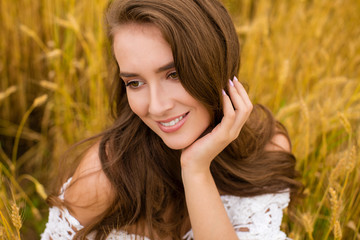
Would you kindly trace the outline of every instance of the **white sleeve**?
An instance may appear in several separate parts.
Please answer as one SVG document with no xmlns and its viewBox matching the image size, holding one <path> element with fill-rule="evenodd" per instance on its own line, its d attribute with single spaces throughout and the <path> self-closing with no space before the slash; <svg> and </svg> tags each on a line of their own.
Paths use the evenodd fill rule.
<svg viewBox="0 0 360 240">
<path fill-rule="evenodd" d="M 54 206 L 49 209 L 49 215 L 45 230 L 41 235 L 41 240 L 72 240 L 75 235 L 77 231 L 81 230 L 83 227 L 77 219 L 71 215 L 68 209 Z M 130 234 L 124 231 L 118 230 L 113 229 L 110 234 L 105 238 L 108 240 L 136 240 L 140 239 L 143 240 L 151 240 L 147 238 L 135 235 L 136 234 Z M 71 177 L 67 182 L 63 184 L 59 197 L 60 200 L 64 200 L 64 193 L 71 181 Z M 91 240 L 95 239 L 95 232 L 92 232 L 86 236 L 86 240 Z"/>
<path fill-rule="evenodd" d="M 73 239 L 75 233 L 84 227 L 78 222 L 78 220 L 73 217 L 66 208 L 62 209 L 55 207 L 51 207 L 49 211 L 49 218 L 44 231 L 41 236 L 41 240 L 69 240 Z"/>
<path fill-rule="evenodd" d="M 83 227 L 76 218 L 73 217 L 66 208 L 61 208 L 54 206 L 49 209 L 49 215 L 45 230 L 41 235 L 41 240 L 70 240 L 74 238 L 75 233 L 83 228 Z M 63 186 L 59 195 L 59 199 L 64 200 L 64 192 L 70 183 L 71 181 L 71 177 Z"/>
<path fill-rule="evenodd" d="M 285 192 L 273 194 L 266 194 L 253 197 L 242 197 L 227 195 L 221 196 L 222 201 L 232 224 L 233 225 L 237 235 L 240 240 L 283 240 L 288 239 L 285 234 L 285 233 L 280 230 L 283 214 L 283 209 L 287 207 L 290 200 L 289 191 L 285 191 Z M 193 240 L 193 234 L 190 230 L 184 237 L 185 240 Z"/>
</svg>

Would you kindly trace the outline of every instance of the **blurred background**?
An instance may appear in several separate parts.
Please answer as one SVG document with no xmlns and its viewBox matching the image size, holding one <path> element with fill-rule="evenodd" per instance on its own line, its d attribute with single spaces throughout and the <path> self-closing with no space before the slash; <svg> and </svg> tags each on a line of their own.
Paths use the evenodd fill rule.
<svg viewBox="0 0 360 240">
<path fill-rule="evenodd" d="M 360 239 L 360 154 L 360 0 L 222 0 L 233 17 L 242 47 L 242 64 L 240 72 L 240 80 L 249 84 L 249 94 L 254 103 L 261 103 L 269 107 L 288 130 L 292 140 L 294 154 L 297 158 L 297 169 L 305 186 L 306 196 L 293 212 L 286 211 L 281 228 L 293 239 Z M 111 123 L 108 98 L 109 70 L 113 64 L 103 22 L 103 14 L 108 0 L 39 0 L 35 1 L 17 0 L 0 0 L 0 235 L 0 239 L 38 239 L 45 226 L 49 214 L 45 200 L 51 189 L 50 181 L 54 178 L 62 154 L 74 143 L 98 133 Z"/>
</svg>

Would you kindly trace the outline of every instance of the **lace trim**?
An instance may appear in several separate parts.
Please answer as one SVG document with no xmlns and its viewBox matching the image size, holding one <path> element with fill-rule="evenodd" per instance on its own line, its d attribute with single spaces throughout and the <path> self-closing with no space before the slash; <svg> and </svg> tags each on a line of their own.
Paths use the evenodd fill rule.
<svg viewBox="0 0 360 240">
<path fill-rule="evenodd" d="M 83 227 L 76 218 L 71 215 L 67 208 L 50 207 L 49 212 L 49 217 L 47 225 L 46 223 L 46 228 L 43 234 L 41 234 L 41 240 L 72 240 L 77 231 L 81 230 Z M 129 234 L 125 231 L 121 231 L 113 230 L 106 239 L 109 240 L 143 240 L 151 240 L 145 237 L 136 236 L 135 234 Z M 64 183 L 60 191 L 59 199 L 64 201 L 64 195 L 65 191 L 71 183 L 72 178 L 69 178 L 67 182 Z M 87 236 L 87 240 L 91 240 L 95 238 L 95 234 L 92 233 Z"/>
<path fill-rule="evenodd" d="M 239 239 L 250 240 L 260 239 L 265 240 L 281 240 L 288 239 L 284 233 L 280 229 L 283 213 L 283 209 L 287 207 L 290 199 L 288 190 L 281 193 L 271 194 L 266 194 L 253 197 L 240 197 L 229 195 L 220 196 L 228 215 Z M 182 238 L 188 240 L 193 240 L 194 238 L 192 230 L 191 230 Z"/>
<path fill-rule="evenodd" d="M 49 239 L 58 240 L 68 240 L 73 238 L 77 231 L 81 230 L 83 227 L 76 218 L 73 217 L 66 208 L 59 208 L 54 206 L 49 209 L 48 223 L 46 224 L 46 228 L 44 232 L 41 236 L 42 240 L 44 239 L 49 240 Z M 70 183 L 72 178 L 70 178 L 67 182 L 63 184 L 60 192 L 59 199 L 64 200 L 64 192 Z"/>
<path fill-rule="evenodd" d="M 281 240 L 288 239 L 285 234 L 280 229 L 283 213 L 283 209 L 287 207 L 290 200 L 289 195 L 289 191 L 285 191 L 281 193 L 271 194 L 266 194 L 253 197 L 240 197 L 228 195 L 220 196 L 229 217 L 239 238 L 243 240 L 253 240 L 257 239 L 268 240 Z M 44 232 L 41 236 L 41 240 L 68 240 L 72 239 L 76 232 L 82 229 L 83 227 L 76 218 L 73 217 L 66 208 L 51 207 L 49 211 L 49 219 Z M 147 238 L 126 233 L 125 231 L 114 230 L 108 235 L 107 240 L 133 240 L 138 239 L 151 240 Z M 71 182 L 71 177 L 63 186 L 60 193 L 59 198 L 64 201 L 64 192 Z M 189 232 L 184 235 L 183 239 L 188 240 L 194 240 L 192 229 Z M 87 238 L 90 240 L 95 238 L 91 233 Z"/>
</svg>

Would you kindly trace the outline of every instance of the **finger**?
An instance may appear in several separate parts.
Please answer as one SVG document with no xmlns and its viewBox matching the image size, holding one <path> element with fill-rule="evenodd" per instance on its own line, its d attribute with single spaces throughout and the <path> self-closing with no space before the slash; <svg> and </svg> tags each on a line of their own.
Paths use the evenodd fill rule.
<svg viewBox="0 0 360 240">
<path fill-rule="evenodd" d="M 242 101 L 240 101 L 241 105 L 240 104 L 241 109 L 239 108 L 240 111 L 247 117 L 249 116 L 253 108 L 252 102 L 251 101 L 245 89 L 241 83 L 237 80 L 236 75 L 234 78 L 233 85 Z"/>
<path fill-rule="evenodd" d="M 233 82 L 234 86 L 243 100 L 246 105 L 248 106 L 252 106 L 251 100 L 250 99 L 245 89 L 241 83 L 239 81 L 235 75 L 234 78 Z"/>
<path fill-rule="evenodd" d="M 233 82 L 230 81 L 229 91 L 230 93 L 232 102 L 235 108 L 236 116 L 235 121 L 233 125 L 233 129 L 237 131 L 235 132 L 240 132 L 241 129 L 250 115 L 251 112 L 253 107 L 248 95 L 246 91 L 240 82 L 239 82 L 235 77 Z"/>
<path fill-rule="evenodd" d="M 228 144 L 236 138 L 237 138 L 241 130 L 241 129 L 247 118 L 244 113 L 243 113 L 238 109 L 234 109 L 234 104 L 236 107 L 240 107 L 240 109 L 244 109 L 245 105 L 236 90 L 234 86 L 229 85 L 229 90 L 230 98 L 223 90 L 223 111 L 224 115 L 219 125 L 214 128 L 213 131 L 216 136 L 216 139 L 219 143 L 221 145 L 224 143 Z M 236 104 L 233 102 L 236 101 Z"/>
<path fill-rule="evenodd" d="M 235 86 L 233 81 L 229 80 L 228 86 L 230 98 L 231 98 L 231 101 L 236 111 L 237 110 L 242 111 L 246 109 L 246 103 L 244 99 L 246 97 L 240 95 L 242 94 L 244 93 L 242 91 L 241 94 L 239 94 L 239 92 Z"/>
<path fill-rule="evenodd" d="M 224 116 L 220 123 L 221 127 L 229 128 L 229 130 L 232 126 L 234 122 L 236 115 L 235 116 L 235 111 L 233 107 L 232 102 L 230 98 L 223 89 L 223 112 Z"/>
</svg>

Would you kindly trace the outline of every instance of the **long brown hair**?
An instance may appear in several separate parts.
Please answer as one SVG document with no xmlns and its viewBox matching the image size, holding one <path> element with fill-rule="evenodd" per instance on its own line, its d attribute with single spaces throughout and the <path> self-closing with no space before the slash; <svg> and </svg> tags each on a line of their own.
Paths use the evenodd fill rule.
<svg viewBox="0 0 360 240">
<path fill-rule="evenodd" d="M 181 239 L 183 224 L 188 218 L 181 175 L 180 152 L 168 148 L 159 137 L 142 122 L 131 110 L 127 100 L 126 90 L 119 76 L 119 67 L 114 74 L 112 99 L 115 122 L 109 129 L 102 133 L 99 152 L 103 170 L 114 187 L 115 195 L 113 203 L 100 219 L 78 233 L 77 238 L 82 238 L 95 229 L 97 239 L 104 239 L 111 229 L 124 229 L 129 225 L 145 222 L 152 239 L 155 234 L 160 237 L 169 236 L 173 239 Z M 212 127 L 219 123 L 223 117 L 221 99 L 221 90 L 226 88 L 228 80 L 238 74 L 240 63 L 240 48 L 238 38 L 232 21 L 227 11 L 218 0 L 115 0 L 110 4 L 106 16 L 110 41 L 118 26 L 129 23 L 153 24 L 159 28 L 172 50 L 175 66 L 184 88 L 207 108 L 213 117 Z M 220 193 L 241 196 L 252 196 L 268 193 L 275 193 L 285 189 L 295 192 L 299 184 L 295 180 L 295 159 L 292 154 L 284 151 L 269 152 L 264 150 L 266 144 L 270 142 L 274 135 L 281 134 L 288 137 L 285 128 L 275 120 L 270 111 L 260 105 L 255 105 L 252 113 L 237 139 L 227 146 L 212 162 L 211 171 Z"/>
</svg>

